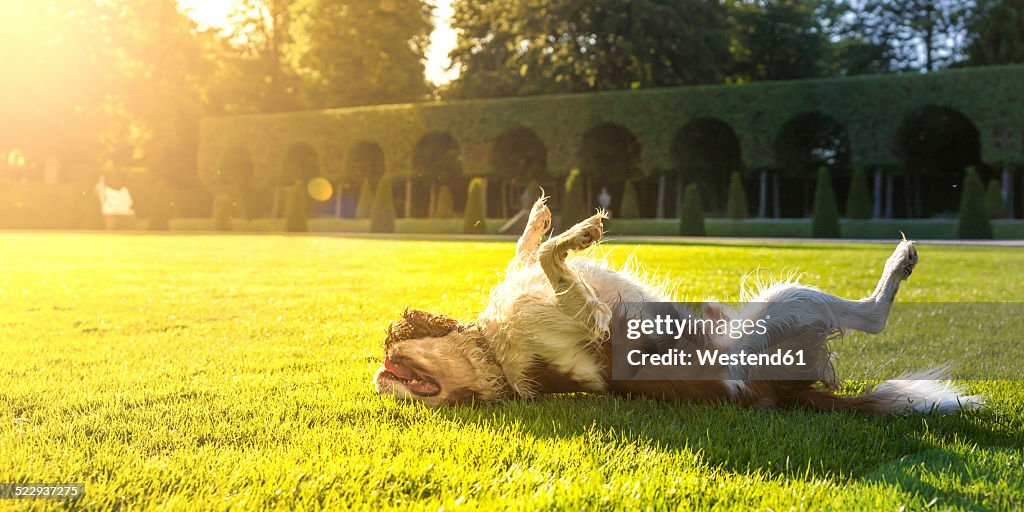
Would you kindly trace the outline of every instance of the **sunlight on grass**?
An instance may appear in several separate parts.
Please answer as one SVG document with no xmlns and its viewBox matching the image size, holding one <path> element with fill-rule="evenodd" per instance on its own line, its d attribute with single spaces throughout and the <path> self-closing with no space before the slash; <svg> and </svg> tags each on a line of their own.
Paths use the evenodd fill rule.
<svg viewBox="0 0 1024 512">
<path fill-rule="evenodd" d="M 484 407 L 433 410 L 378 397 L 370 384 L 386 326 L 407 305 L 445 312 L 467 320 L 483 306 L 488 288 L 498 281 L 513 244 L 274 236 L 127 236 L 84 234 L 0 234 L 0 474 L 0 481 L 86 482 L 86 505 L 101 507 L 221 509 L 233 506 L 292 509 L 401 506 L 416 508 L 671 508 L 675 507 L 920 509 L 934 500 L 938 506 L 1007 508 L 1024 502 L 1024 410 L 1019 381 L 973 382 L 970 388 L 991 395 L 991 408 L 964 416 L 879 418 L 850 415 L 745 410 L 729 405 L 680 407 L 647 401 L 590 395 L 563 396 Z M 867 295 L 891 247 L 855 245 L 707 246 L 604 246 L 600 248 L 620 263 L 634 254 L 646 268 L 672 274 L 683 295 L 736 300 L 743 275 L 759 268 L 779 276 L 785 270 L 803 271 L 805 281 L 845 296 Z M 900 295 L 903 301 L 1024 301 L 1024 253 L 1016 248 L 921 247 L 921 265 Z"/>
</svg>

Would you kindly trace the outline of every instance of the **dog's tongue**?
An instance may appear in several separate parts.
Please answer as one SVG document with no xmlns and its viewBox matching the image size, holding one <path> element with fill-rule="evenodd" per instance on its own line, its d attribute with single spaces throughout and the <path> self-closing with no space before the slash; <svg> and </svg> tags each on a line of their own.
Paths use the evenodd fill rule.
<svg viewBox="0 0 1024 512">
<path fill-rule="evenodd" d="M 385 369 L 400 378 L 405 379 L 412 379 L 416 377 L 416 376 L 412 371 L 394 363 L 387 356 L 384 361 L 384 365 Z"/>
</svg>

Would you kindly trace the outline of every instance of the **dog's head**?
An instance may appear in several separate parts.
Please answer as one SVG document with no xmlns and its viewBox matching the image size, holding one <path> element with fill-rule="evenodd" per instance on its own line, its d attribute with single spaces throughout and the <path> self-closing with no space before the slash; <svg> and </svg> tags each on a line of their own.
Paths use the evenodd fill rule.
<svg viewBox="0 0 1024 512">
<path fill-rule="evenodd" d="M 428 405 L 464 404 L 494 400 L 503 392 L 504 378 L 500 368 L 484 338 L 472 325 L 462 324 L 452 318 L 417 310 L 405 310 L 403 318 L 389 327 L 384 345 L 385 351 L 383 365 L 373 377 L 378 393 L 421 402 Z"/>
</svg>

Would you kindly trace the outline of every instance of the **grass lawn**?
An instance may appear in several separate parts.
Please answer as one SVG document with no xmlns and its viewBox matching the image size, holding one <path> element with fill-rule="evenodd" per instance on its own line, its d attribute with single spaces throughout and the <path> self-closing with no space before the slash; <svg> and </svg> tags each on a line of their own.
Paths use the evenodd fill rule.
<svg viewBox="0 0 1024 512">
<path fill-rule="evenodd" d="M 446 312 L 467 320 L 480 308 L 514 246 L 510 243 L 434 242 L 323 237 L 58 234 L 0 234 L 0 481 L 86 482 L 86 498 L 72 506 L 177 509 L 270 508 L 551 509 L 656 509 L 677 508 L 913 510 L 927 508 L 1004 509 L 1024 506 L 1024 392 L 1019 381 L 972 381 L 969 389 L 990 395 L 990 408 L 954 417 L 886 417 L 745 410 L 731 405 L 677 406 L 636 399 L 574 395 L 471 408 L 433 410 L 376 396 L 369 379 L 379 364 L 384 328 L 407 305 Z M 737 299 L 741 276 L 752 269 L 804 271 L 805 281 L 846 296 L 867 295 L 891 247 L 857 245 L 701 246 L 614 246 L 602 246 L 616 262 L 635 254 L 644 265 L 677 277 L 682 295 Z M 921 247 L 921 265 L 899 295 L 902 301 L 1024 301 L 1024 250 L 1015 248 L 927 247 Z M 61 503 L 0 501 L 0 507 L 57 507 Z M 919 337 L 938 339 L 942 333 L 924 332 Z"/>
</svg>

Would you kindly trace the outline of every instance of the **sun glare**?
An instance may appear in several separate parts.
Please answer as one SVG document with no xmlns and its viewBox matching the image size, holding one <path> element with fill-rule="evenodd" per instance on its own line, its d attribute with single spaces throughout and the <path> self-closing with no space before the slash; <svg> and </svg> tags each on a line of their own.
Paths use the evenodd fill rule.
<svg viewBox="0 0 1024 512">
<path fill-rule="evenodd" d="M 435 28 L 430 37 L 430 44 L 426 53 L 425 76 L 428 81 L 436 85 L 448 83 L 458 76 L 458 70 L 448 70 L 450 62 L 448 55 L 455 45 L 457 36 L 455 31 L 450 26 L 450 21 L 453 11 L 451 0 L 439 0 L 435 3 L 434 14 Z M 202 28 L 229 28 L 231 14 L 242 4 L 239 0 L 177 0 L 181 10 L 189 15 Z"/>
</svg>

